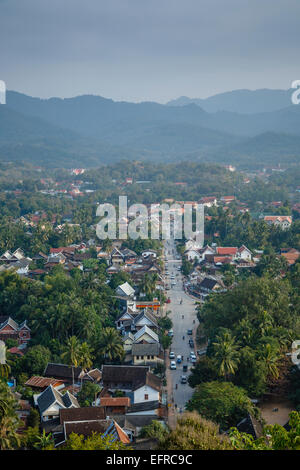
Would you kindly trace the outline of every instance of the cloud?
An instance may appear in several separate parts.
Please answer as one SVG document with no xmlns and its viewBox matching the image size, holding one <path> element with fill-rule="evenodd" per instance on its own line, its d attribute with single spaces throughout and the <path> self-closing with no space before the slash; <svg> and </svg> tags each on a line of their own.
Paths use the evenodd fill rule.
<svg viewBox="0 0 300 470">
<path fill-rule="evenodd" d="M 250 0 L 169 0 L 54 0 L 0 1 L 0 44 L 5 45 L 2 57 L 1 78 L 6 80 L 9 87 L 45 96 L 53 94 L 65 96 L 86 92 L 92 92 L 121 99 L 168 99 L 177 95 L 204 96 L 213 92 L 227 89 L 263 86 L 288 88 L 290 82 L 300 77 L 299 66 L 297 62 L 300 25 L 300 2 L 296 0 Z"/>
</svg>

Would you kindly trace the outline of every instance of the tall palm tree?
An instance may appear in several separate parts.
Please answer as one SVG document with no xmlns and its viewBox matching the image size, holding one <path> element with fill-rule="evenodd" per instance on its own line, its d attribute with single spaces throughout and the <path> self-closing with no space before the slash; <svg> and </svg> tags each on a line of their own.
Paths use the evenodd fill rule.
<svg viewBox="0 0 300 470">
<path fill-rule="evenodd" d="M 20 446 L 20 438 L 17 432 L 18 428 L 20 425 L 20 421 L 16 413 L 16 401 L 13 396 L 6 383 L 0 381 L 0 450 L 10 450 Z"/>
<path fill-rule="evenodd" d="M 92 354 L 93 351 L 91 347 L 85 342 L 81 344 L 80 349 L 80 353 L 79 364 L 83 369 L 85 372 L 92 367 L 93 363 L 94 356 Z M 82 377 L 81 379 L 81 389 L 82 387 Z"/>
<path fill-rule="evenodd" d="M 276 379 L 279 377 L 279 370 L 277 366 L 277 363 L 280 357 L 278 349 L 273 347 L 269 344 L 268 343 L 261 346 L 259 357 L 265 362 L 267 369 L 268 375 Z"/>
<path fill-rule="evenodd" d="M 122 359 L 124 355 L 124 350 L 122 341 L 120 335 L 114 328 L 108 327 L 103 329 L 100 337 L 98 348 L 99 353 L 106 359 L 111 361 L 115 359 Z"/>
<path fill-rule="evenodd" d="M 74 367 L 78 367 L 79 366 L 80 356 L 80 344 L 76 336 L 71 336 L 67 341 L 64 347 L 63 346 L 63 351 L 61 355 L 61 358 L 67 362 L 67 364 L 71 366 L 72 368 L 73 390 L 74 390 Z"/>
<path fill-rule="evenodd" d="M 238 347 L 239 347 L 234 338 L 229 331 L 225 331 L 216 337 L 216 342 L 213 343 L 214 349 L 214 356 L 215 362 L 219 372 L 219 375 L 224 376 L 226 381 L 229 375 L 234 375 L 236 370 L 238 366 L 239 360 Z"/>
</svg>

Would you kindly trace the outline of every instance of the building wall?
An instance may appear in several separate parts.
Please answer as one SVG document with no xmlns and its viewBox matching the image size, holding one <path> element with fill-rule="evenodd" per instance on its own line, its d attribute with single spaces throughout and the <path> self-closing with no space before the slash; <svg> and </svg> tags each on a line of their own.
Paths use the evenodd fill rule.
<svg viewBox="0 0 300 470">
<path fill-rule="evenodd" d="M 139 403 L 147 401 L 152 401 L 159 400 L 159 395 L 160 397 L 159 391 L 157 391 L 153 389 L 147 385 L 145 385 L 134 391 L 134 403 Z M 149 395 L 148 396 L 146 400 L 145 395 Z"/>
</svg>

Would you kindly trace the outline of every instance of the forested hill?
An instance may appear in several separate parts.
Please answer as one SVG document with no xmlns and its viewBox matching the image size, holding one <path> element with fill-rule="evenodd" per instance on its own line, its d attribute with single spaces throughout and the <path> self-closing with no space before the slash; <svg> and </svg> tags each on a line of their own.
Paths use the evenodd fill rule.
<svg viewBox="0 0 300 470">
<path fill-rule="evenodd" d="M 0 105 L 0 161 L 27 161 L 44 165 L 69 167 L 75 164 L 82 166 L 96 166 L 103 163 L 118 161 L 122 159 L 160 161 L 175 161 L 194 158 L 200 161 L 215 161 L 228 164 L 232 163 L 252 166 L 261 165 L 272 160 L 272 163 L 293 163 L 299 161 L 300 107 L 294 105 L 272 112 L 246 114 L 224 111 L 208 113 L 196 104 L 184 106 L 170 106 L 150 102 L 138 103 L 118 102 L 98 96 L 88 95 L 65 99 L 56 98 L 46 99 L 33 98 L 20 93 L 9 91 L 7 95 L 7 105 Z"/>
</svg>

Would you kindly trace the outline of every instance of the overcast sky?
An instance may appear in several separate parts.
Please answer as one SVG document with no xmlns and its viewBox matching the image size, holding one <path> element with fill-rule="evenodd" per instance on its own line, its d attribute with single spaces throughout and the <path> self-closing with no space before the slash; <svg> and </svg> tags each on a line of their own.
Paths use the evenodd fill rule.
<svg viewBox="0 0 300 470">
<path fill-rule="evenodd" d="M 42 97 L 57 96 L 67 97 L 87 93 L 96 94 L 117 100 L 139 101 L 146 100 L 164 102 L 182 95 L 202 98 L 224 91 L 242 88 L 277 88 L 288 89 L 292 81 L 300 78 L 300 0 L 27 0 L 0 0 L 0 78 L 6 82 L 7 88 Z"/>
</svg>

